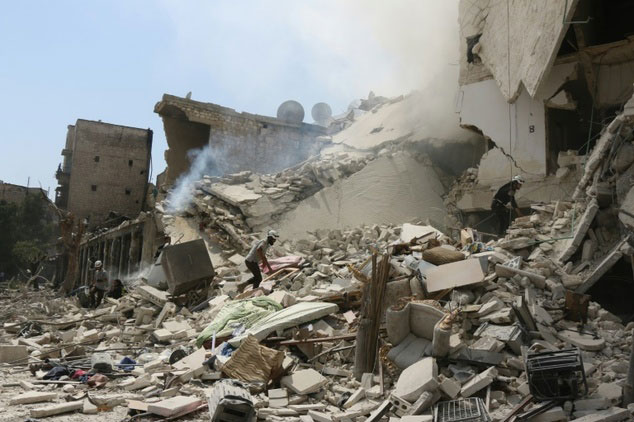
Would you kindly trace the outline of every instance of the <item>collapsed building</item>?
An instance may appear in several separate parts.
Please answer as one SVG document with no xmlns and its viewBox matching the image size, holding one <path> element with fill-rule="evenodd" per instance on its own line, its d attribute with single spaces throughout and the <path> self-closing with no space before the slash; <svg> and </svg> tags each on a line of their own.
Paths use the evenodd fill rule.
<svg viewBox="0 0 634 422">
<path fill-rule="evenodd" d="M 465 214 L 488 210 L 495 190 L 516 174 L 522 174 L 528 182 L 519 199 L 521 206 L 528 206 L 531 202 L 564 199 L 570 195 L 580 177 L 588 153 L 595 145 L 601 132 L 631 96 L 634 79 L 634 48 L 631 37 L 634 28 L 629 20 L 623 19 L 634 7 L 630 1 L 605 2 L 590 0 L 515 2 L 460 1 L 459 13 L 460 31 L 460 89 L 457 101 L 461 125 L 483 134 L 488 139 L 488 150 L 483 156 L 472 179 L 476 183 L 457 198 L 457 208 Z"/>
<path fill-rule="evenodd" d="M 127 296 L 109 299 L 97 310 L 86 310 L 76 301 L 39 292 L 27 300 L 21 291 L 10 291 L 10 300 L 21 305 L 2 308 L 6 320 L 0 332 L 0 363 L 9 385 L 0 397 L 12 416 L 40 418 L 76 411 L 89 414 L 222 421 L 231 419 L 304 422 L 419 421 L 616 421 L 632 419 L 634 396 L 630 359 L 634 318 L 631 305 L 634 210 L 634 102 L 628 72 L 619 70 L 617 78 L 599 77 L 627 58 L 612 56 L 627 46 L 628 23 L 615 16 L 628 10 L 628 2 L 579 2 L 461 2 L 461 29 L 464 39 L 457 121 L 463 130 L 424 120 L 419 112 L 424 92 L 391 99 L 372 95 L 354 104 L 344 115 L 321 119 L 321 125 L 307 125 L 294 105 L 291 119 L 256 116 L 214 105 L 166 95 L 154 110 L 163 117 L 170 150 L 166 154 L 168 166 L 154 211 L 83 238 L 81 280 L 86 280 L 92 259 L 104 259 L 115 275 L 126 278 Z M 486 237 L 476 229 L 496 187 L 518 172 L 529 180 L 517 199 L 531 214 L 517 219 L 501 238 Z M 283 237 L 270 251 L 271 268 L 258 289 L 245 288 L 245 252 L 273 226 Z M 178 204 L 170 194 L 179 186 L 187 200 Z M 274 154 L 270 165 L 252 159 L 259 154 Z M 201 168 L 192 169 L 199 154 L 210 154 Z M 33 376 L 26 382 L 21 368 L 29 363 Z M 71 382 L 78 369 L 89 371 Z M 150 260 L 150 271 L 137 273 Z"/>
</svg>

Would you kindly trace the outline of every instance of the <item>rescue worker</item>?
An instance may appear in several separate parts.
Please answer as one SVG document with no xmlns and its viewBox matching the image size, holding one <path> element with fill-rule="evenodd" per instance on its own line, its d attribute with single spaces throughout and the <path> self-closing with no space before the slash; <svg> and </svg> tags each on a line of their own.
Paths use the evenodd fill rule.
<svg viewBox="0 0 634 422">
<path fill-rule="evenodd" d="M 102 261 L 97 260 L 95 264 L 94 276 L 90 290 L 90 302 L 92 308 L 97 308 L 101 302 L 104 296 L 109 289 L 108 273 L 103 269 Z"/>
<path fill-rule="evenodd" d="M 494 197 L 491 205 L 491 209 L 498 219 L 498 233 L 502 236 L 504 235 L 512 220 L 511 217 L 511 212 L 514 210 L 518 217 L 523 215 L 518 206 L 515 199 L 515 195 L 524 183 L 524 180 L 521 176 L 517 175 L 508 183 L 499 188 Z M 511 208 L 508 207 L 510 203 Z"/>
<path fill-rule="evenodd" d="M 258 288 L 260 283 L 262 280 L 262 275 L 259 266 L 259 262 L 262 262 L 263 266 L 269 270 L 269 272 L 273 272 L 273 271 L 266 257 L 266 252 L 276 241 L 279 237 L 279 234 L 274 230 L 269 230 L 267 234 L 267 238 L 254 242 L 248 254 L 245 259 L 245 264 L 253 275 L 245 284 L 253 284 L 254 289 Z"/>
</svg>

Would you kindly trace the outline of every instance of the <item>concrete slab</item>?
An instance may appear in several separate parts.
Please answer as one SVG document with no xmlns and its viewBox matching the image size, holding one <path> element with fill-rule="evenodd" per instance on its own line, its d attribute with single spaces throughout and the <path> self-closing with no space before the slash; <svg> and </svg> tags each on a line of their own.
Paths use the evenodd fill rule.
<svg viewBox="0 0 634 422">
<path fill-rule="evenodd" d="M 172 295 L 179 295 L 185 293 L 190 290 L 196 288 L 206 281 L 211 281 L 215 275 L 215 272 L 205 243 L 203 239 L 199 239 L 164 247 L 161 256 L 161 264 L 167 278 L 168 290 Z"/>
<path fill-rule="evenodd" d="M 201 400 L 195 397 L 181 396 L 177 396 L 148 405 L 148 412 L 165 417 L 169 417 L 184 413 L 188 411 L 192 411 L 203 403 Z"/>
<path fill-rule="evenodd" d="M 440 265 L 434 268 L 427 270 L 426 274 L 425 287 L 428 293 L 432 293 L 447 289 L 476 284 L 484 281 L 485 276 L 479 259 L 466 259 L 466 260 Z"/>
<path fill-rule="evenodd" d="M 582 334 L 575 331 L 569 330 L 562 330 L 557 333 L 558 337 L 563 341 L 578 347 L 583 350 L 590 351 L 599 351 L 603 349 L 605 345 L 605 340 L 601 338 L 594 338 L 594 336 L 589 334 Z"/>
<path fill-rule="evenodd" d="M 401 374 L 396 384 L 393 394 L 413 404 L 423 391 L 428 391 L 432 392 L 437 389 L 438 385 L 437 377 L 438 373 L 438 369 L 434 358 L 428 357 L 419 361 L 405 369 Z"/>
<path fill-rule="evenodd" d="M 287 390 L 282 388 L 283 389 L 274 389 L 268 390 L 269 407 L 276 408 L 284 408 L 288 406 L 288 394 Z"/>
<path fill-rule="evenodd" d="M 319 391 L 323 386 L 327 384 L 327 379 L 313 369 L 307 369 L 303 370 L 297 371 L 290 375 L 282 378 L 280 384 L 285 387 L 294 392 L 301 395 L 313 393 Z"/>
</svg>

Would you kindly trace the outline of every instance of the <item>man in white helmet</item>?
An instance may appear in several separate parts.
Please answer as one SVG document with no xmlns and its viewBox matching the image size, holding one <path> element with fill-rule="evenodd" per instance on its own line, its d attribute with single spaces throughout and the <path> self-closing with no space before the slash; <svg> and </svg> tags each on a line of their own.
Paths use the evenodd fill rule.
<svg viewBox="0 0 634 422">
<path fill-rule="evenodd" d="M 521 187 L 524 183 L 524 179 L 519 175 L 514 177 L 511 181 L 499 188 L 492 201 L 491 208 L 497 217 L 498 221 L 498 233 L 503 236 L 504 235 L 512 220 L 511 215 L 513 209 L 519 217 L 523 215 L 518 206 L 515 199 L 515 194 Z M 512 208 L 507 207 L 510 204 Z"/>
<path fill-rule="evenodd" d="M 90 299 L 91 307 L 97 308 L 101 302 L 105 294 L 109 289 L 109 285 L 108 274 L 103 268 L 102 262 L 98 260 L 95 263 L 94 277 L 93 278 L 92 285 L 90 289 Z"/>
<path fill-rule="evenodd" d="M 274 230 L 269 230 L 266 239 L 255 241 L 245 259 L 245 264 L 253 275 L 245 284 L 253 284 L 254 289 L 258 288 L 260 283 L 262 280 L 262 275 L 259 266 L 259 261 L 271 272 L 273 271 L 266 257 L 266 252 L 276 241 L 279 237 L 279 234 Z"/>
</svg>

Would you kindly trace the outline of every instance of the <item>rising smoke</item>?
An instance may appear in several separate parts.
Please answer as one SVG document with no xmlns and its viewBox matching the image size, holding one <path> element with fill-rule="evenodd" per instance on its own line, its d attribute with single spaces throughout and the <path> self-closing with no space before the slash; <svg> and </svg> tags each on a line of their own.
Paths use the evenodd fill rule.
<svg viewBox="0 0 634 422">
<path fill-rule="evenodd" d="M 203 178 L 203 176 L 218 176 L 223 175 L 226 171 L 226 150 L 208 145 L 202 148 L 189 150 L 187 154 L 191 164 L 189 170 L 181 175 L 175 182 L 167 197 L 167 211 L 171 213 L 179 213 L 185 210 L 190 204 L 193 197 L 193 192 L 195 183 Z"/>
</svg>

